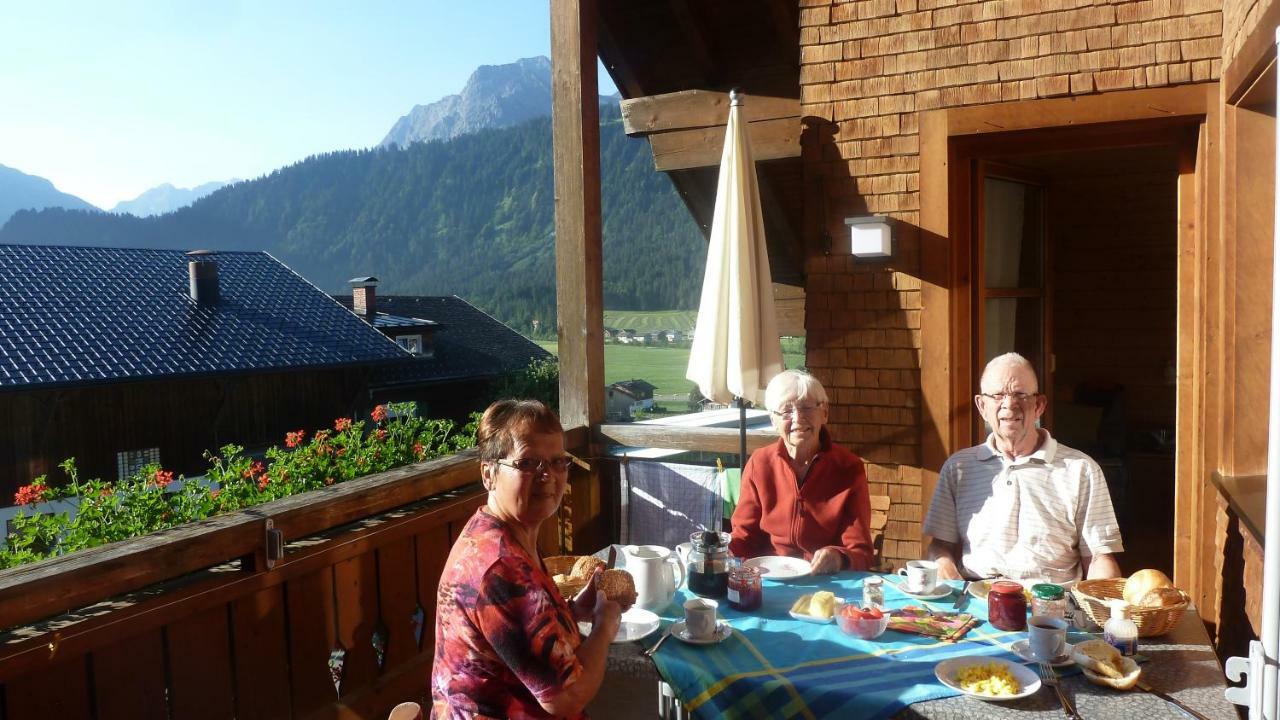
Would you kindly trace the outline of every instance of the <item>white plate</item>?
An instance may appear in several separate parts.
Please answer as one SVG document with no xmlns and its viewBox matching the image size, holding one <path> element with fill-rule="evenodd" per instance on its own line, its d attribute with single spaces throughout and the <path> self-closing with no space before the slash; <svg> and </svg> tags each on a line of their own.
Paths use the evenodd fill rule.
<svg viewBox="0 0 1280 720">
<path fill-rule="evenodd" d="M 843 598 L 836 597 L 833 607 L 833 616 L 828 618 L 818 617 L 789 611 L 790 616 L 794 619 L 801 621 L 819 624 L 828 624 L 834 622 L 835 616 L 839 614 L 840 610 L 846 602 Z"/>
<path fill-rule="evenodd" d="M 997 658 L 989 657 L 959 657 L 941 661 L 935 668 L 935 674 L 940 682 L 970 697 L 988 701 L 1007 701 L 1027 697 L 1039 690 L 1041 686 L 1041 680 L 1036 673 L 1021 665 Z M 974 693 L 963 689 L 956 680 L 957 673 L 965 667 L 990 663 L 1001 664 L 1017 680 L 1022 690 L 1017 694 L 1006 696 L 991 696 Z"/>
<path fill-rule="evenodd" d="M 1031 651 L 1028 640 L 1022 639 L 1014 642 L 1010 648 L 1012 652 L 1025 660 L 1029 662 L 1040 662 Z M 1066 643 L 1066 647 L 1065 654 L 1054 660 L 1050 664 L 1055 667 L 1061 667 L 1075 664 L 1071 654 L 1074 648 L 1073 643 Z"/>
<path fill-rule="evenodd" d="M 612 642 L 617 643 L 636 641 L 647 637 L 656 631 L 660 625 L 660 620 L 658 616 L 650 611 L 634 607 L 621 614 L 621 621 L 619 629 Z M 578 622 L 579 630 L 584 636 L 590 634 L 592 627 L 592 622 Z"/>
<path fill-rule="evenodd" d="M 811 572 L 811 564 L 804 559 L 785 556 L 763 556 L 745 560 L 742 565 L 759 567 L 769 579 L 782 580 L 808 576 Z"/>
<path fill-rule="evenodd" d="M 725 621 L 718 621 L 716 632 L 709 638 L 696 638 L 690 635 L 684 621 L 681 620 L 674 623 L 671 627 L 671 634 L 678 639 L 687 643 L 699 645 L 703 645 L 716 644 L 725 640 L 732 634 L 732 629 Z"/>
<path fill-rule="evenodd" d="M 949 596 L 953 593 L 954 589 L 944 583 L 940 583 L 931 590 L 926 592 L 915 592 L 908 589 L 902 584 L 895 584 L 894 587 L 904 594 L 916 599 L 925 600 L 932 600 L 941 599 Z"/>
</svg>

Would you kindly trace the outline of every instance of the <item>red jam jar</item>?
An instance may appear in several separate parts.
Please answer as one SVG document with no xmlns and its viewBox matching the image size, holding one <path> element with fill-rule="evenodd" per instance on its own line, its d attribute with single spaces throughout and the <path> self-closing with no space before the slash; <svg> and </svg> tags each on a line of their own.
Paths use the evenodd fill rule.
<svg viewBox="0 0 1280 720">
<path fill-rule="evenodd" d="M 730 569 L 727 584 L 727 597 L 730 607 L 740 611 L 747 611 L 761 608 L 763 598 L 762 587 L 762 577 L 760 568 L 753 566 L 737 565 Z"/>
<path fill-rule="evenodd" d="M 990 623 L 997 628 L 1008 631 L 1021 631 L 1026 629 L 1027 602 L 1021 584 L 1010 581 L 998 581 L 991 585 L 988 596 L 989 618 Z"/>
</svg>

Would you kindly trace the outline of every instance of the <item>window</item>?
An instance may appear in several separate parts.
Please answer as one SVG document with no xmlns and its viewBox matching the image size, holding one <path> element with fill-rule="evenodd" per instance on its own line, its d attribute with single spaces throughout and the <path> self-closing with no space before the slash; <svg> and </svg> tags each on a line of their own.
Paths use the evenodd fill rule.
<svg viewBox="0 0 1280 720">
<path fill-rule="evenodd" d="M 423 343 L 421 335 L 404 335 L 395 337 L 398 345 L 407 351 L 416 355 L 423 354 Z"/>
<path fill-rule="evenodd" d="M 122 451 L 117 453 L 117 478 L 122 480 L 137 473 L 144 467 L 148 465 L 160 465 L 160 452 L 158 448 L 147 448 L 149 449 Z"/>
</svg>

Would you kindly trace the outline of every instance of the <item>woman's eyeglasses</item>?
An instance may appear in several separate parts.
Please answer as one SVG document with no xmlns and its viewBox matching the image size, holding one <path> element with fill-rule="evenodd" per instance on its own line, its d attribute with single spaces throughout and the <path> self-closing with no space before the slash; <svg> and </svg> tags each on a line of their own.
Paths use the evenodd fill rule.
<svg viewBox="0 0 1280 720">
<path fill-rule="evenodd" d="M 811 415 L 821 407 L 824 403 L 819 403 L 811 405 L 788 406 L 775 410 L 770 410 L 771 414 L 780 417 L 788 418 L 803 415 L 807 416 Z"/>
<path fill-rule="evenodd" d="M 506 460 L 500 459 L 493 461 L 497 464 L 507 466 L 527 476 L 541 475 L 545 472 L 560 474 L 566 473 L 570 467 L 574 464 L 576 459 L 569 455 L 543 460 L 531 458 L 521 458 L 514 460 Z"/>
</svg>

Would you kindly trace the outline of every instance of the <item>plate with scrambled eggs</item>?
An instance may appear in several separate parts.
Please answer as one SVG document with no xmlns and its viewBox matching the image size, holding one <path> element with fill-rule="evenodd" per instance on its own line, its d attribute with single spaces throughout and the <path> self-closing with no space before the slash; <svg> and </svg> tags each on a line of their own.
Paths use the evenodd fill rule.
<svg viewBox="0 0 1280 720">
<path fill-rule="evenodd" d="M 1037 674 L 1025 666 L 993 657 L 951 658 L 941 662 L 935 667 L 935 674 L 942 683 L 971 697 L 991 701 L 1005 701 L 1027 697 L 1040 689 L 1041 681 Z"/>
</svg>

